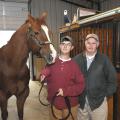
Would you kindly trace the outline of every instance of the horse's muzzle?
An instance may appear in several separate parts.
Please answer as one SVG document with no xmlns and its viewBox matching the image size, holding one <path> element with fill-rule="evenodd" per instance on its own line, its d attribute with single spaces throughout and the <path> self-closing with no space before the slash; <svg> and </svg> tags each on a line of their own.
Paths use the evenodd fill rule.
<svg viewBox="0 0 120 120">
<path fill-rule="evenodd" d="M 54 63 L 54 59 L 51 54 L 47 54 L 44 58 L 47 63 L 47 64 L 51 64 Z"/>
</svg>

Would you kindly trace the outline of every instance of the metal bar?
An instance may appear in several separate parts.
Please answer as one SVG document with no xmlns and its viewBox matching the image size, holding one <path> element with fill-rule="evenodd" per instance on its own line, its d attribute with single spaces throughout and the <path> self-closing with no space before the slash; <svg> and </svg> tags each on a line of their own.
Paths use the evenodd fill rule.
<svg viewBox="0 0 120 120">
<path fill-rule="evenodd" d="M 109 17 L 116 14 L 120 14 L 120 7 L 117 8 L 112 10 L 111 10 L 98 14 L 91 17 L 86 18 L 79 21 L 78 20 L 78 24 L 84 24 L 89 22 L 96 21 L 103 18 L 108 17 Z"/>
</svg>

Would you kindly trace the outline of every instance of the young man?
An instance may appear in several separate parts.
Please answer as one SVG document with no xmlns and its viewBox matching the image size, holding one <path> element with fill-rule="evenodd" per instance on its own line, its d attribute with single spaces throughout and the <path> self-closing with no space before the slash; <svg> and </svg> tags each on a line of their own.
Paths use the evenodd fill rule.
<svg viewBox="0 0 120 120">
<path fill-rule="evenodd" d="M 84 88 L 84 79 L 82 74 L 78 66 L 70 57 L 70 51 L 73 50 L 74 46 L 73 45 L 73 41 L 71 37 L 67 36 L 63 37 L 62 38 L 60 41 L 60 46 L 59 44 L 60 51 L 60 55 L 56 59 L 55 63 L 51 65 L 46 67 L 41 73 L 41 80 L 42 82 L 45 78 L 47 80 L 48 90 L 48 100 L 51 104 L 51 101 L 56 92 L 58 92 L 57 97 L 57 98 L 54 103 L 54 109 L 55 115 L 59 118 L 63 118 L 68 114 L 68 110 L 66 109 L 66 105 L 64 100 L 63 97 L 64 96 L 68 96 L 70 101 L 71 107 L 71 112 L 73 116 L 74 120 L 78 119 L 77 118 L 78 102 L 78 98 L 77 96 L 81 94 Z M 50 109 L 50 120 L 56 120 L 52 114 Z M 72 120 L 72 118 L 70 115 L 69 118 L 66 120 Z"/>
<path fill-rule="evenodd" d="M 81 69 L 82 73 L 84 74 L 85 78 L 86 87 L 84 91 L 79 97 L 80 106 L 78 110 L 78 120 L 107 120 L 108 111 L 107 100 L 108 97 L 113 95 L 113 94 L 116 90 L 116 82 L 117 80 L 116 73 L 115 69 L 110 61 L 107 56 L 99 53 L 97 49 L 99 46 L 99 39 L 97 35 L 95 34 L 88 34 L 85 41 L 85 51 L 82 53 L 77 55 L 74 59 L 78 64 Z"/>
</svg>

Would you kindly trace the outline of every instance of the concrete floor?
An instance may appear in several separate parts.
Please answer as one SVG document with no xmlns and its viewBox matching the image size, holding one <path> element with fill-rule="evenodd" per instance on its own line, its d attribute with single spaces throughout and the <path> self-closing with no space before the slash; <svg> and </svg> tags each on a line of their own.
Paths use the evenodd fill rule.
<svg viewBox="0 0 120 120">
<path fill-rule="evenodd" d="M 40 87 L 40 84 L 38 82 L 30 81 L 30 94 L 26 101 L 24 109 L 24 120 L 49 120 L 49 116 L 48 107 L 44 106 L 39 103 L 38 95 Z M 18 120 L 17 110 L 16 105 L 16 99 L 13 95 L 8 101 L 8 120 Z M 0 120 L 2 120 L 1 118 L 0 116 Z M 1 110 L 0 113 L 1 115 Z"/>
</svg>

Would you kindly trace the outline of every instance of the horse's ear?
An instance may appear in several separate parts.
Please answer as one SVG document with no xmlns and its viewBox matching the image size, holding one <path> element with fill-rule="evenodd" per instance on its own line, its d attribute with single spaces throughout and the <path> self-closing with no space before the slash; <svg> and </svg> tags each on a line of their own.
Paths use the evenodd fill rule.
<svg viewBox="0 0 120 120">
<path fill-rule="evenodd" d="M 41 16 L 40 17 L 40 21 L 44 23 L 46 18 L 47 18 L 48 13 L 47 12 L 43 12 Z"/>
<path fill-rule="evenodd" d="M 28 14 L 28 20 L 30 23 L 34 21 L 34 17 L 31 16 L 31 14 Z"/>
</svg>

